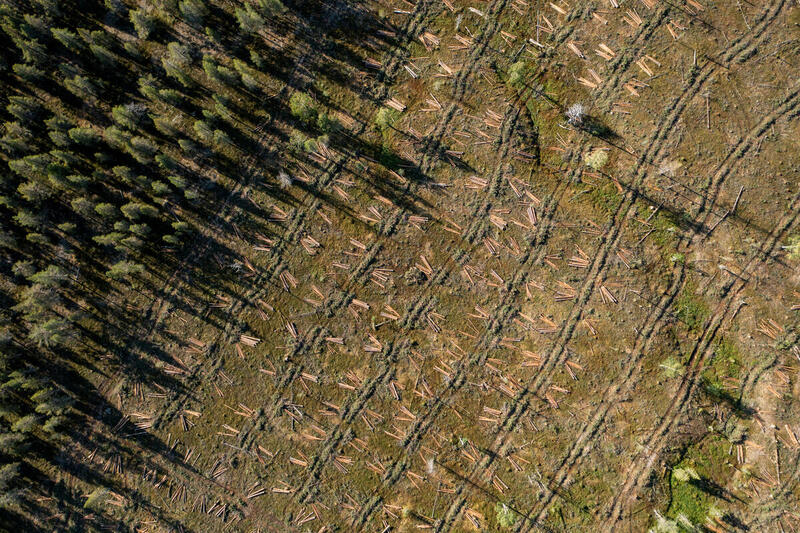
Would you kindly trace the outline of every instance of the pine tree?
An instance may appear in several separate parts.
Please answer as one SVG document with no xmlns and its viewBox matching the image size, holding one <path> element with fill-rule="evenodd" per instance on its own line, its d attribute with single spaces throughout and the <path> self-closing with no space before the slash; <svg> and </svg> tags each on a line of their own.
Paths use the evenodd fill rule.
<svg viewBox="0 0 800 533">
<path fill-rule="evenodd" d="M 99 144 L 103 138 L 98 132 L 91 128 L 81 127 L 69 129 L 68 134 L 69 138 L 81 145 L 89 147 L 93 147 Z"/>
<path fill-rule="evenodd" d="M 69 279 L 68 273 L 59 266 L 55 265 L 50 265 L 43 270 L 32 275 L 28 279 L 34 283 L 46 287 L 62 287 Z"/>
<path fill-rule="evenodd" d="M 198 0 L 181 0 L 179 3 L 179 10 L 184 20 L 190 25 L 201 26 L 204 18 L 207 14 L 208 10 L 202 1 Z"/>
<path fill-rule="evenodd" d="M 43 322 L 34 324 L 28 333 L 28 337 L 39 346 L 50 348 L 64 344 L 68 339 L 70 333 L 68 323 L 62 319 L 52 318 Z"/>
<path fill-rule="evenodd" d="M 21 472 L 20 464 L 18 461 L 0 466 L 0 492 L 8 490 L 19 477 Z"/>
<path fill-rule="evenodd" d="M 79 98 L 84 100 L 95 101 L 99 94 L 99 90 L 96 84 L 89 79 L 87 76 L 76 75 L 72 78 L 64 81 L 64 85 L 66 89 Z"/>
<path fill-rule="evenodd" d="M 262 30 L 265 24 L 263 17 L 251 7 L 248 3 L 244 8 L 236 8 L 235 15 L 242 30 L 247 33 L 256 33 Z"/>
<path fill-rule="evenodd" d="M 140 39 L 146 40 L 148 38 L 155 28 L 155 19 L 145 12 L 144 9 L 140 8 L 141 9 L 131 10 L 129 14 L 130 20 L 133 25 L 136 32 Z"/>
<path fill-rule="evenodd" d="M 128 144 L 127 149 L 137 162 L 144 164 L 149 163 L 153 158 L 156 152 L 156 147 L 149 139 L 139 136 L 131 138 Z"/>
<path fill-rule="evenodd" d="M 22 79 L 30 83 L 37 83 L 45 77 L 45 72 L 37 67 L 29 64 L 14 64 L 11 69 Z"/>
<path fill-rule="evenodd" d="M 143 265 L 128 261 L 123 260 L 116 263 L 107 271 L 107 275 L 112 279 L 117 280 L 128 278 L 133 275 L 141 273 L 144 271 Z"/>
<path fill-rule="evenodd" d="M 80 54 L 83 50 L 84 46 L 83 42 L 76 33 L 64 28 L 53 28 L 51 32 L 54 38 L 69 50 L 76 54 Z"/>
</svg>

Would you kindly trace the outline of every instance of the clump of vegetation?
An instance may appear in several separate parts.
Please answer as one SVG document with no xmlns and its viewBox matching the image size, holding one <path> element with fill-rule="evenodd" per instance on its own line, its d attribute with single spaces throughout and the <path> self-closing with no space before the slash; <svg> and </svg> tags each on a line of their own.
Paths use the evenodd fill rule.
<svg viewBox="0 0 800 533">
<path fill-rule="evenodd" d="M 673 378 L 682 375 L 684 371 L 684 368 L 680 361 L 675 356 L 671 356 L 666 359 L 659 365 L 663 370 L 665 375 L 669 378 Z"/>
<path fill-rule="evenodd" d="M 669 519 L 664 517 L 656 511 L 654 512 L 656 521 L 654 527 L 649 530 L 648 533 L 691 533 L 699 531 L 698 529 L 685 514 L 680 513 L 673 519 Z"/>
<path fill-rule="evenodd" d="M 566 110 L 565 115 L 569 124 L 574 125 L 579 125 L 583 123 L 585 116 L 585 107 L 580 103 L 573 104 Z"/>
<path fill-rule="evenodd" d="M 604 167 L 607 163 L 609 158 L 607 150 L 599 149 L 594 149 L 586 154 L 584 158 L 585 164 L 593 169 L 598 171 Z"/>
<path fill-rule="evenodd" d="M 713 396 L 719 397 L 725 395 L 725 387 L 724 383 L 726 379 L 736 379 L 739 375 L 742 366 L 741 357 L 735 344 L 731 341 L 727 339 L 723 339 L 717 346 L 713 356 L 704 369 L 702 376 L 702 382 L 705 391 Z"/>
<path fill-rule="evenodd" d="M 685 255 L 677 252 L 670 255 L 669 259 L 671 263 L 680 264 L 684 264 L 685 262 Z"/>
<path fill-rule="evenodd" d="M 400 113 L 393 108 L 383 107 L 377 111 L 374 121 L 377 128 L 383 133 L 389 130 L 400 117 Z"/>
<path fill-rule="evenodd" d="M 708 317 L 710 313 L 709 309 L 701 299 L 694 294 L 694 286 L 688 283 L 683 291 L 678 297 L 674 305 L 676 317 L 687 326 L 689 330 L 696 331 L 700 329 Z"/>
<path fill-rule="evenodd" d="M 526 61 L 518 61 L 510 66 L 508 70 L 506 82 L 508 86 L 515 90 L 520 90 L 525 87 L 527 79 L 530 73 L 530 69 Z"/>
<path fill-rule="evenodd" d="M 800 260 L 800 235 L 794 235 L 789 237 L 787 245 L 782 247 L 787 251 L 788 257 L 793 260 Z"/>
<path fill-rule="evenodd" d="M 699 480 L 700 478 L 695 469 L 686 465 L 685 467 L 677 467 L 673 469 L 672 474 L 675 480 L 681 483 L 685 483 L 691 480 Z"/>
<path fill-rule="evenodd" d="M 291 97 L 289 102 L 292 115 L 305 123 L 313 123 L 317 116 L 317 111 L 316 106 L 312 98 L 308 94 L 300 92 L 295 92 Z"/>
<path fill-rule="evenodd" d="M 499 526 L 504 529 L 511 529 L 516 523 L 518 519 L 517 513 L 507 506 L 505 503 L 497 502 L 495 506 L 496 520 Z"/>
<path fill-rule="evenodd" d="M 622 200 L 622 196 L 619 191 L 613 183 L 607 183 L 605 184 L 591 189 L 589 195 L 594 205 L 595 205 L 604 212 L 610 214 L 616 212 L 620 207 Z"/>
<path fill-rule="evenodd" d="M 654 511 L 655 519 L 655 523 L 654 527 L 648 530 L 648 533 L 682 533 L 677 525 L 676 521 L 668 519 L 661 515 L 658 511 Z"/>
</svg>

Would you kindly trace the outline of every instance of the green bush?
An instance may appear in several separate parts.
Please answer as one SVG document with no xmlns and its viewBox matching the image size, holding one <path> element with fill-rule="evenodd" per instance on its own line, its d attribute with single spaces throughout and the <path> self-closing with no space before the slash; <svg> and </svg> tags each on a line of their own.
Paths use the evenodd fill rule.
<svg viewBox="0 0 800 533">
<path fill-rule="evenodd" d="M 256 33 L 262 30 L 265 24 L 263 17 L 253 9 L 251 5 L 247 4 L 245 8 L 235 8 L 235 15 L 242 30 L 247 33 Z"/>
<path fill-rule="evenodd" d="M 130 261 L 123 260 L 116 263 L 106 273 L 109 278 L 116 280 L 124 279 L 136 274 L 142 273 L 144 270 L 144 266 Z"/>
<path fill-rule="evenodd" d="M 529 74 L 529 68 L 526 62 L 522 61 L 518 61 L 509 67 L 508 72 L 507 82 L 508 86 L 516 90 L 524 88 L 526 80 Z"/>
<path fill-rule="evenodd" d="M 595 149 L 585 155 L 584 160 L 587 166 L 591 167 L 595 170 L 599 170 L 605 166 L 609 158 L 607 150 Z"/>
<path fill-rule="evenodd" d="M 400 112 L 392 108 L 382 107 L 376 114 L 374 121 L 378 129 L 383 132 L 392 127 L 394 123 L 400 118 Z"/>
<path fill-rule="evenodd" d="M 505 503 L 497 502 L 495 506 L 496 518 L 498 525 L 504 529 L 510 529 L 517 523 L 517 513 L 510 508 Z"/>
<path fill-rule="evenodd" d="M 309 123 L 313 122 L 317 115 L 317 111 L 313 100 L 309 95 L 301 92 L 295 92 L 290 99 L 290 109 L 293 116 L 305 123 Z"/>
</svg>

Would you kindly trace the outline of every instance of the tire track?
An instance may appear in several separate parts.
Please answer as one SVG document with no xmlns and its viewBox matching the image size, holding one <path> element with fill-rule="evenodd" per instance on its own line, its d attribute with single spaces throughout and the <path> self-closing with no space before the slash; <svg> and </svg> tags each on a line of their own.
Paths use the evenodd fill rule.
<svg viewBox="0 0 800 533">
<path fill-rule="evenodd" d="M 498 26 L 495 18 L 491 17 L 481 32 L 478 43 L 473 49 L 467 61 L 463 63 L 456 76 L 454 101 L 449 105 L 448 110 L 440 120 L 433 132 L 426 140 L 420 167 L 423 174 L 430 171 L 435 163 L 435 158 L 431 157 L 431 146 L 440 146 L 440 140 L 455 113 L 457 102 L 463 98 L 470 79 L 477 69 L 477 65 L 491 37 L 497 30 Z M 398 222 L 406 215 L 407 209 L 401 208 L 387 225 L 389 232 L 383 232 L 383 237 L 388 238 L 397 226 Z M 357 519 L 358 523 L 365 524 L 377 508 L 376 502 L 371 502 L 373 504 L 365 506 L 364 510 Z M 493 15 L 501 12 L 507 4 L 507 0 L 496 0 L 488 12 Z M 441 407 L 435 404 L 427 412 L 417 418 L 423 420 L 434 412 L 438 412 Z M 426 286 L 426 291 L 418 301 L 424 300 L 434 285 L 429 282 Z M 402 472 L 397 471 L 397 476 L 390 484 L 395 484 Z M 406 442 L 414 442 L 418 440 L 412 435 L 411 440 L 407 437 Z M 414 189 L 415 185 L 409 184 L 408 190 Z"/>
<path fill-rule="evenodd" d="M 662 417 L 662 421 L 643 444 L 643 448 L 632 461 L 622 488 L 612 500 L 611 507 L 605 514 L 604 530 L 609 531 L 613 530 L 627 503 L 643 488 L 652 467 L 667 444 L 667 438 L 681 415 L 684 407 L 692 398 L 698 378 L 704 367 L 705 362 L 714 351 L 712 343 L 723 322 L 734 317 L 740 306 L 734 306 L 734 301 L 747 284 L 746 274 L 768 260 L 781 239 L 795 222 L 800 212 L 800 192 L 795 197 L 789 209 L 762 243 L 759 248 L 748 260 L 740 275 L 736 275 L 724 288 L 726 296 L 718 305 L 711 317 L 707 320 L 702 334 L 692 350 L 688 364 L 689 369 L 671 403 Z"/>
<path fill-rule="evenodd" d="M 454 371 L 454 375 L 448 383 L 445 391 L 438 393 L 427 412 L 419 416 L 407 433 L 402 444 L 404 452 L 401 458 L 394 460 L 383 477 L 383 487 L 390 487 L 397 483 L 408 469 L 410 460 L 408 460 L 418 448 L 425 433 L 431 428 L 449 400 L 465 383 L 468 369 L 481 364 L 485 357 L 484 353 L 496 336 L 491 332 L 511 316 L 494 317 L 476 343 L 476 347 L 471 352 L 471 357 L 465 357 Z M 515 286 L 518 281 L 526 276 L 524 265 L 529 265 L 541 261 L 544 254 L 543 244 L 549 236 L 555 211 L 554 209 L 559 191 L 563 192 L 564 183 L 563 179 L 543 206 L 543 210 L 537 232 L 531 241 L 515 281 L 510 284 Z M 519 111 L 512 109 L 504 122 L 504 130 L 508 128 L 509 134 L 500 136 L 507 141 L 500 145 L 500 154 L 494 175 L 496 177 L 502 175 L 503 162 L 510 148 L 511 134 L 513 122 Z M 356 522 L 365 524 L 382 499 L 380 495 L 376 495 Z M 531 254 L 529 249 L 538 249 L 538 254 Z M 510 298 L 507 290 L 504 302 Z M 496 307 L 503 308 L 503 302 Z"/>
<path fill-rule="evenodd" d="M 800 110 L 800 88 L 796 88 L 781 104 L 778 108 L 764 117 L 757 126 L 751 129 L 746 135 L 728 155 L 713 176 L 710 186 L 710 199 L 705 195 L 701 196 L 699 214 L 706 213 L 698 227 L 703 228 L 708 225 L 723 184 L 726 179 L 731 173 L 739 161 L 750 151 L 754 144 L 762 139 L 773 124 L 785 116 L 795 114 Z M 705 234 L 704 239 L 708 239 L 712 234 L 710 230 Z"/>
<path fill-rule="evenodd" d="M 505 436 L 518 422 L 527 409 L 529 397 L 535 395 L 547 384 L 550 374 L 563 363 L 567 353 L 566 347 L 583 312 L 583 308 L 599 281 L 610 251 L 620 243 L 622 225 L 634 203 L 637 195 L 636 191 L 647 176 L 645 165 L 662 154 L 664 150 L 662 144 L 688 103 L 702 88 L 716 69 L 716 64 L 708 62 L 702 72 L 689 87 L 685 88 L 673 104 L 648 143 L 648 147 L 638 160 L 634 172 L 634 186 L 629 188 L 624 199 L 606 227 L 610 227 L 601 240 L 599 252 L 596 254 L 575 306 L 560 331 L 559 336 L 546 358 L 546 362 L 532 382 L 517 395 L 507 416 L 501 427 L 507 429 L 500 432 L 490 449 L 501 451 L 487 457 L 473 472 L 490 467 L 496 456 L 500 456 L 505 447 Z M 760 19 L 751 32 L 732 44 L 723 55 L 723 60 L 729 62 L 746 54 L 757 45 L 769 23 L 776 17 L 784 5 L 786 0 L 776 0 Z"/>
<path fill-rule="evenodd" d="M 600 404 L 591 417 L 591 422 L 586 423 L 567 454 L 551 477 L 547 492 L 539 511 L 530 521 L 534 524 L 538 524 L 546 518 L 550 506 L 561 487 L 568 483 L 579 463 L 590 449 L 599 430 L 610 410 L 616 403 L 618 399 L 628 393 L 632 387 L 631 380 L 640 373 L 644 356 L 650 352 L 667 315 L 670 306 L 682 287 L 685 279 L 685 269 L 681 265 L 669 288 L 659 300 L 657 305 L 651 308 L 631 350 L 632 355 L 626 363 L 627 372 L 620 381 L 609 386 L 604 393 Z"/>
<path fill-rule="evenodd" d="M 562 363 L 561 358 L 583 311 L 583 307 L 599 282 L 610 251 L 618 246 L 621 236 L 622 224 L 627 217 L 638 194 L 638 190 L 647 176 L 646 165 L 648 161 L 659 157 L 664 151 L 663 143 L 669 133 L 688 103 L 702 88 L 715 68 L 706 69 L 706 76 L 700 76 L 697 83 L 685 89 L 670 107 L 667 115 L 648 143 L 648 149 L 641 155 L 633 172 L 634 176 L 633 185 L 629 187 L 623 200 L 607 226 L 608 230 L 601 242 L 600 249 L 594 259 L 588 276 L 581 289 L 580 295 L 556 342 L 547 357 L 546 371 L 539 374 L 529 389 L 523 390 L 523 396 L 536 394 L 555 366 Z M 754 44 L 743 38 L 741 43 L 735 44 L 731 47 L 744 52 Z M 774 19 L 786 0 L 776 0 L 770 13 Z M 754 27 L 754 36 L 760 36 L 768 23 Z M 730 60 L 740 56 L 726 53 Z"/>
<path fill-rule="evenodd" d="M 226 313 L 227 318 L 235 316 L 256 297 L 266 291 L 267 282 L 274 279 L 284 267 L 281 258 L 287 242 L 293 242 L 292 235 L 299 235 L 304 230 L 305 212 L 293 209 L 291 218 L 287 222 L 287 227 L 293 227 L 294 231 L 280 239 L 271 250 L 267 259 L 268 266 L 258 274 L 251 284 L 251 290 L 231 304 Z M 329 164 L 314 182 L 319 189 L 330 183 L 346 164 L 348 155 L 341 155 Z M 226 339 L 231 339 L 234 332 L 230 320 L 226 320 L 226 329 L 219 334 L 214 342 L 210 344 L 211 348 L 207 356 L 208 360 L 218 359 L 213 368 L 204 370 L 215 371 L 221 363 L 222 358 L 215 356 Z M 154 423 L 154 427 L 158 428 L 170 420 L 182 407 L 185 401 L 191 399 L 189 394 L 181 394 L 159 414 Z M 407 26 L 401 31 L 405 35 L 415 31 L 427 15 L 434 0 L 426 0 L 417 5 L 418 9 L 413 16 L 408 19 Z M 317 55 L 317 50 L 309 50 L 299 58 L 293 70 L 292 77 L 296 76 L 307 59 Z M 187 390 L 200 385 L 199 380 L 200 364 L 186 378 Z M 400 54 L 393 53 L 387 68 L 392 76 L 400 69 Z M 283 98 L 287 98 L 294 84 L 290 82 L 286 84 L 283 90 Z M 210 236 L 204 247 L 197 253 L 203 253 L 214 240 Z M 362 133 L 367 127 L 366 123 L 360 123 L 356 135 Z M 381 86 L 381 92 L 384 98 L 388 92 L 387 86 Z M 241 193 L 241 187 L 229 196 L 229 200 Z M 312 213 L 321 203 L 317 199 L 312 205 Z M 329 15 L 330 20 L 338 14 L 335 9 Z M 237 212 L 226 215 L 226 220 L 230 220 Z M 396 49 L 403 49 L 399 42 Z M 231 205 L 227 204 L 223 209 L 229 209 Z M 254 155 L 251 160 L 255 161 L 258 155 Z M 267 138 L 269 134 L 264 134 L 262 140 Z M 267 152 L 266 146 L 260 154 Z M 173 293 L 177 291 L 179 286 L 175 286 Z"/>
<path fill-rule="evenodd" d="M 800 89 L 785 100 L 783 105 L 773 113 L 766 117 L 757 127 L 753 128 L 743 141 L 733 148 L 715 173 L 715 180 L 720 185 L 725 176 L 734 170 L 741 158 L 752 145 L 769 127 L 775 120 L 800 108 Z M 576 461 L 580 459 L 589 448 L 589 444 L 582 446 L 584 436 L 588 433 L 593 433 L 604 418 L 609 406 L 601 405 L 593 416 L 593 422 L 584 426 L 577 441 L 570 450 L 568 456 L 574 456 Z M 649 351 L 649 345 L 640 350 L 633 349 L 632 363 L 637 366 L 636 372 L 626 374 L 622 382 L 614 387 L 617 391 L 612 394 L 610 399 L 602 401 L 613 403 L 620 395 L 625 393 L 630 387 L 628 383 L 638 372 L 638 362 L 640 357 Z M 553 482 L 559 488 L 568 481 L 570 475 L 576 466 L 568 457 L 553 474 Z M 681 287 L 673 283 L 668 293 L 671 298 L 662 297 L 659 307 L 666 305 L 676 296 Z M 543 508 L 534 521 L 542 520 L 554 494 L 549 492 Z M 660 328 L 659 322 L 665 317 L 663 312 L 656 320 L 655 331 Z M 646 321 L 643 330 L 652 329 L 650 323 Z M 703 223 L 710 217 L 712 213 L 708 211 Z M 678 266 L 681 278 L 683 277 L 683 268 Z M 566 474 L 562 471 L 566 467 L 570 472 Z M 740 153 L 738 157 L 733 156 Z M 608 395 L 607 391 L 604 397 Z"/>
<path fill-rule="evenodd" d="M 746 524 L 750 531 L 766 531 L 768 527 L 775 524 L 785 512 L 785 504 L 795 501 L 793 491 L 798 482 L 800 482 L 800 456 L 795 456 L 788 470 L 791 474 L 788 479 L 781 484 L 779 488 L 769 493 L 768 497 L 762 498 L 759 501 L 762 505 L 759 511 L 760 516 L 751 520 Z"/>
<path fill-rule="evenodd" d="M 465 357 L 455 371 L 445 390 L 437 394 L 433 403 L 427 411 L 419 416 L 407 433 L 402 443 L 403 453 L 401 457 L 392 462 L 383 478 L 383 487 L 393 487 L 409 468 L 410 458 L 420 445 L 423 435 L 432 427 L 442 410 L 449 404 L 449 400 L 464 384 L 470 368 L 478 365 L 483 358 L 482 353 L 488 348 L 495 337 L 491 332 L 496 328 L 492 326 L 504 322 L 504 318 L 495 318 L 476 342 L 476 346 L 471 352 L 471 357 Z M 509 133 L 500 137 L 506 141 L 500 145 L 498 162 L 493 175 L 496 179 L 503 174 L 504 160 L 510 149 L 513 129 L 519 110 L 512 108 L 506 116 L 504 122 L 504 129 Z M 553 208 L 554 200 L 551 200 L 544 208 L 536 236 L 533 238 L 534 246 L 540 249 L 540 256 L 544 253 L 541 245 L 548 237 L 554 212 Z M 523 264 L 527 264 L 542 259 L 539 255 L 535 256 L 528 254 Z M 370 516 L 362 514 L 358 523 L 366 523 Z M 367 506 L 370 513 L 377 509 L 377 505 Z M 479 245 L 472 245 L 472 252 Z M 501 302 L 498 308 L 504 307 Z"/>
<path fill-rule="evenodd" d="M 438 155 L 442 143 L 441 139 L 459 107 L 460 103 L 464 98 L 470 79 L 474 74 L 488 46 L 491 39 L 497 31 L 499 26 L 499 15 L 506 7 L 508 0 L 495 0 L 487 11 L 487 22 L 481 31 L 477 40 L 471 50 L 469 55 L 457 73 L 454 82 L 454 90 L 453 97 L 431 133 L 426 136 L 421 150 L 422 156 L 419 166 L 423 175 L 430 172 L 438 159 Z"/>
<path fill-rule="evenodd" d="M 647 40 L 654 32 L 669 12 L 669 7 L 661 7 L 653 17 L 648 18 L 647 22 L 640 27 L 634 38 L 634 46 L 630 48 L 611 65 L 613 75 L 609 83 L 604 84 L 598 99 L 607 97 L 612 91 L 616 89 L 628 67 L 640 51 L 640 43 Z M 459 484 L 456 493 L 459 497 L 454 500 L 449 509 L 445 513 L 444 530 L 440 524 L 436 531 L 449 531 L 458 513 L 466 501 L 462 494 L 467 484 L 467 480 L 472 478 L 478 471 L 487 469 L 494 460 L 494 455 L 489 455 L 485 463 L 478 464 L 469 475 L 465 475 L 465 480 Z M 495 433 L 495 442 L 490 449 L 498 449 L 497 443 L 505 441 L 504 435 L 511 432 L 523 414 L 527 411 L 528 405 L 526 400 L 523 408 L 516 411 L 516 416 L 511 421 L 507 418 Z M 560 42 L 564 40 L 573 32 L 570 25 L 569 29 L 555 39 Z M 569 173 L 572 178 L 580 172 L 581 168 L 577 167 Z M 516 398 L 508 415 L 513 414 L 518 403 Z M 548 373 L 557 367 L 553 365 L 548 369 Z M 539 258 L 531 264 L 537 264 L 542 258 Z M 574 324 L 570 331 L 570 336 L 574 328 Z M 587 141 L 584 141 L 581 146 L 585 145 Z M 498 433 L 504 436 L 499 438 Z"/>
<path fill-rule="evenodd" d="M 383 381 L 391 374 L 392 368 L 388 365 L 379 376 L 368 383 L 369 395 L 359 394 L 356 401 L 351 394 L 348 398 L 349 402 L 340 409 L 343 414 L 342 421 L 318 448 L 325 450 L 323 454 L 315 454 L 313 462 L 309 467 L 309 473 L 297 494 L 300 500 L 307 501 L 315 496 L 310 490 L 319 479 L 323 469 L 337 449 L 349 435 L 351 430 L 342 430 L 345 425 L 349 427 L 363 409 L 379 383 Z M 464 83 L 474 71 L 474 64 L 468 69 L 459 70 L 460 75 L 458 79 Z M 426 18 L 423 12 L 414 17 L 414 26 L 418 29 L 422 24 L 422 20 Z M 399 54 L 393 60 L 393 69 L 398 71 L 401 66 Z M 398 219 L 405 215 L 405 209 L 401 209 Z M 332 175 L 323 183 L 330 183 L 333 173 L 328 173 Z M 388 93 L 388 89 L 383 88 L 383 93 Z M 428 288 L 434 286 L 429 283 Z M 253 296 L 246 298 L 252 300 Z M 361 517 L 365 520 L 369 517 Z M 389 226 L 394 227 L 396 223 Z"/>
</svg>

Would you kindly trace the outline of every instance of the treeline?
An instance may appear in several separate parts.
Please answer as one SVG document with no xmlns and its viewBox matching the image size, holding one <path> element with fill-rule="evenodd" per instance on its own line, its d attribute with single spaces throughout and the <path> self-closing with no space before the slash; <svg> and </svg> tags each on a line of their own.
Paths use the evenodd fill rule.
<svg viewBox="0 0 800 533">
<path fill-rule="evenodd" d="M 276 189 L 292 182 L 276 162 L 257 158 L 265 154 L 259 127 L 270 119 L 264 104 L 276 90 L 276 79 L 287 69 L 275 38 L 293 33 L 293 14 L 278 0 L 239 1 L 162 0 L 146 2 L 115 0 L 30 0 L 3 2 L 0 6 L 0 84 L 3 96 L 0 133 L 0 345 L 0 507 L 6 525 L 28 520 L 37 525 L 42 513 L 51 512 L 49 527 L 85 530 L 88 512 L 80 507 L 87 503 L 67 488 L 59 498 L 50 498 L 58 484 L 37 467 L 45 463 L 61 469 L 58 456 L 70 436 L 81 431 L 71 420 L 90 411 L 63 362 L 82 354 L 102 354 L 107 338 L 125 331 L 122 297 L 133 288 L 148 292 L 148 280 L 165 279 L 197 241 L 199 229 L 210 222 L 236 182 L 259 180 Z M 304 95 L 294 97 L 289 112 L 318 135 L 337 130 L 338 124 Z"/>
</svg>

